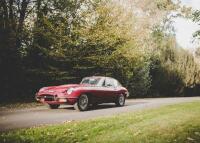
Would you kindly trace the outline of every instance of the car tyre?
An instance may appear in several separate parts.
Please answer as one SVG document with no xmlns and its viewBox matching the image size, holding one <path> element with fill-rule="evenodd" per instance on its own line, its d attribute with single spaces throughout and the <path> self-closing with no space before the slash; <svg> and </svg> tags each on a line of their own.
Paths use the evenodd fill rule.
<svg viewBox="0 0 200 143">
<path fill-rule="evenodd" d="M 83 94 L 77 99 L 79 100 L 75 103 L 74 108 L 79 111 L 84 111 L 88 110 L 89 106 L 89 96 L 85 94 Z"/>
<path fill-rule="evenodd" d="M 60 105 L 58 104 L 49 104 L 50 109 L 58 109 Z"/>
<path fill-rule="evenodd" d="M 125 102 L 125 96 L 123 95 L 119 95 L 116 100 L 115 105 L 116 103 L 116 106 L 120 107 L 124 106 Z"/>
</svg>

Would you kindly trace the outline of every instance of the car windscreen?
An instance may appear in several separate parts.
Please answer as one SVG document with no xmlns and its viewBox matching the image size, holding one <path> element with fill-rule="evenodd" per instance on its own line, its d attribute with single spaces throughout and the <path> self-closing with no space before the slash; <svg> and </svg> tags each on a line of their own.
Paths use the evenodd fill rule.
<svg viewBox="0 0 200 143">
<path fill-rule="evenodd" d="M 82 80 L 81 84 L 85 84 L 96 85 L 99 83 L 100 79 L 101 78 L 86 78 Z"/>
</svg>

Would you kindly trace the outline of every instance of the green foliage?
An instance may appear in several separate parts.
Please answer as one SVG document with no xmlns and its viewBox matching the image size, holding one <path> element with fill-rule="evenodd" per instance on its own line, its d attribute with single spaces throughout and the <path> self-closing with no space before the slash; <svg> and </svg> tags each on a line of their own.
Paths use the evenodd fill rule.
<svg viewBox="0 0 200 143">
<path fill-rule="evenodd" d="M 174 7 L 174 5 L 172 1 L 168 0 L 156 0 L 155 2 L 157 6 L 158 9 L 165 10 L 173 9 Z"/>
<path fill-rule="evenodd" d="M 0 71 L 1 79 L 2 94 L 14 96 L 18 96 L 24 94 L 29 94 L 33 96 L 38 89 L 43 86 L 80 82 L 81 78 L 85 76 L 89 76 L 98 74 L 102 75 L 115 77 L 129 89 L 131 97 L 168 96 L 175 96 L 184 94 L 185 89 L 199 88 L 199 79 L 200 75 L 198 66 L 192 55 L 181 49 L 176 43 L 170 23 L 170 19 L 166 18 L 167 14 L 172 10 L 176 10 L 176 7 L 171 0 L 158 0 L 154 1 L 150 0 L 145 0 L 141 2 L 130 1 L 122 4 L 118 0 L 114 1 L 98 0 L 93 1 L 87 0 L 38 0 L 34 1 L 24 0 L 19 2 L 10 0 L 2 0 L 0 7 L 0 66 L 4 68 Z M 140 9 L 139 15 L 136 9 Z M 135 11 L 129 8 L 133 7 Z M 193 14 L 198 18 L 197 14 Z"/>
<path fill-rule="evenodd" d="M 115 52 L 113 54 L 109 61 L 109 66 L 111 70 L 113 76 L 120 80 L 129 90 L 131 97 L 143 97 L 148 96 L 147 93 L 150 87 L 151 83 L 151 79 L 149 73 L 151 60 L 150 62 L 149 56 L 144 49 L 139 49 L 133 44 L 135 43 L 130 43 L 126 45 L 125 45 L 121 48 Z"/>
<path fill-rule="evenodd" d="M 198 58 L 200 58 L 200 48 L 197 48 L 195 52 L 195 56 Z"/>
<path fill-rule="evenodd" d="M 157 47 L 153 57 L 152 55 L 152 63 L 153 67 L 151 70 L 152 79 L 152 83 L 151 94 L 154 94 L 158 96 L 163 95 L 161 96 L 180 95 L 186 95 L 188 94 L 184 91 L 188 89 L 186 88 L 191 88 L 191 89 L 198 85 L 200 82 L 198 78 L 200 74 L 200 71 L 198 63 L 195 60 L 192 54 L 189 53 L 185 50 L 181 48 L 176 44 L 175 37 L 174 37 L 170 35 L 165 35 L 162 30 L 158 30 L 158 28 L 156 28 L 153 33 L 153 37 L 155 41 Z"/>
<path fill-rule="evenodd" d="M 193 21 L 198 23 L 199 25 L 200 23 L 200 10 L 196 10 L 193 14 L 192 17 Z M 198 38 L 199 40 L 200 38 L 200 30 L 199 30 L 194 33 L 194 37 Z"/>
</svg>

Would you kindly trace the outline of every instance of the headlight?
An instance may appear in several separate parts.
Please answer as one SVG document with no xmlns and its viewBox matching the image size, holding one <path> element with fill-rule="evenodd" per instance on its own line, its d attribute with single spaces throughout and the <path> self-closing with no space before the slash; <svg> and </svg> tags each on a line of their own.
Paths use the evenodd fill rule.
<svg viewBox="0 0 200 143">
<path fill-rule="evenodd" d="M 71 94 L 75 89 L 74 88 L 70 88 L 67 90 L 67 94 Z"/>
</svg>

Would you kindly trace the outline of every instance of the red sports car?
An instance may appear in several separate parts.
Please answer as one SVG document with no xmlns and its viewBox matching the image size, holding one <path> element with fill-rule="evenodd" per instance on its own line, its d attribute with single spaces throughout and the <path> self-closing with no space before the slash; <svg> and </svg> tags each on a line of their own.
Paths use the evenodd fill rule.
<svg viewBox="0 0 200 143">
<path fill-rule="evenodd" d="M 83 111 L 87 110 L 90 105 L 94 106 L 103 103 L 114 103 L 118 106 L 124 106 L 126 97 L 130 96 L 129 95 L 128 90 L 124 87 L 115 79 L 110 77 L 93 76 L 91 77 L 84 77 L 80 84 L 72 84 L 56 86 L 44 87 L 40 89 L 38 93 L 36 93 L 36 100 L 41 102 L 43 103 L 47 103 L 50 107 L 50 108 L 54 109 L 58 108 L 61 104 L 67 104 L 74 105 L 75 109 L 80 110 L 78 111 Z"/>
</svg>

